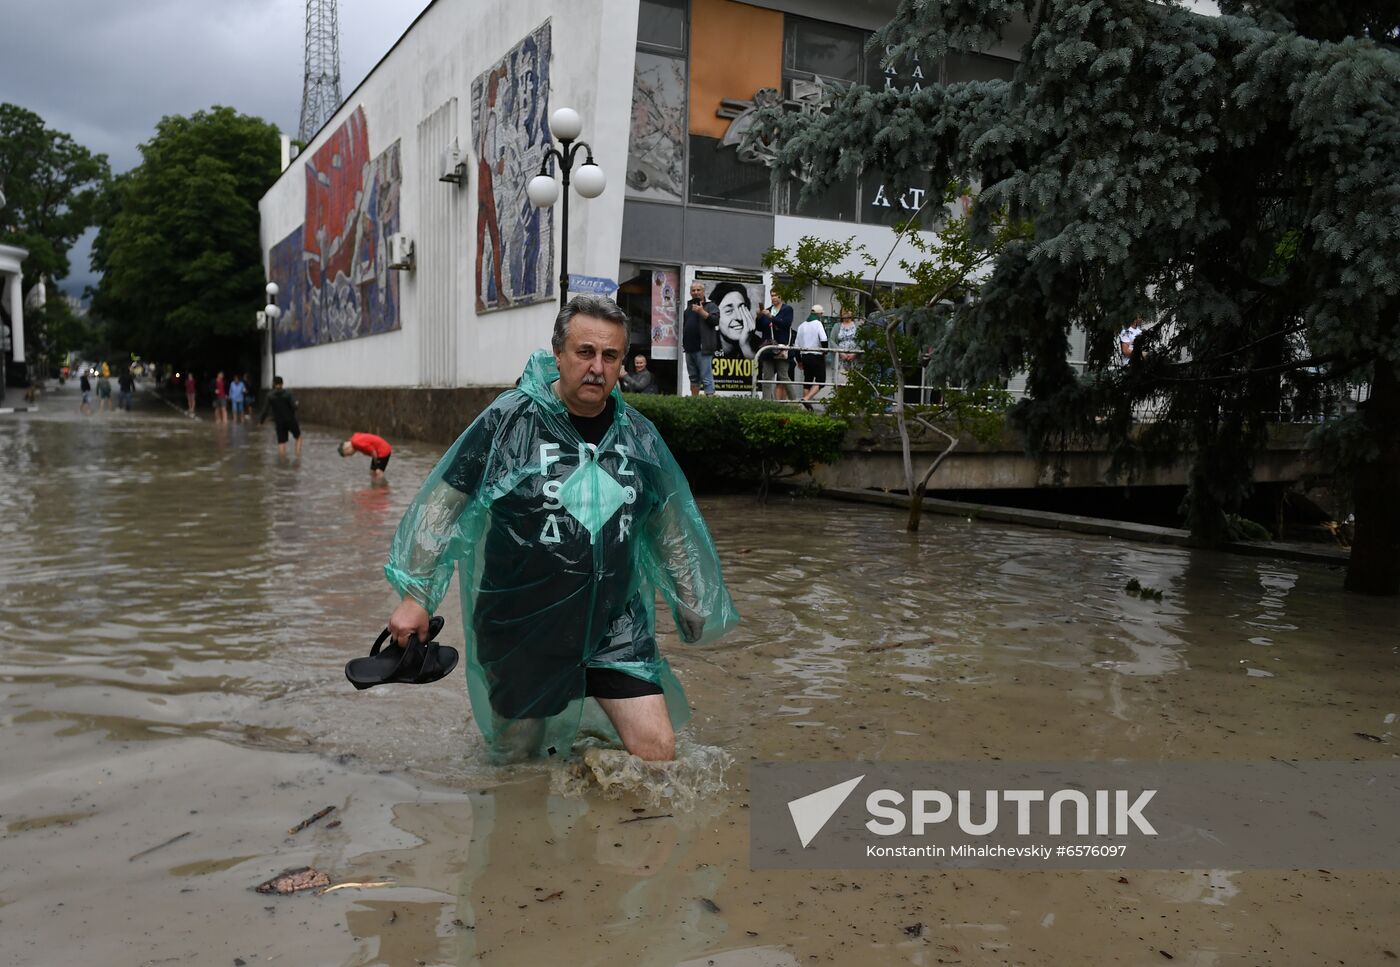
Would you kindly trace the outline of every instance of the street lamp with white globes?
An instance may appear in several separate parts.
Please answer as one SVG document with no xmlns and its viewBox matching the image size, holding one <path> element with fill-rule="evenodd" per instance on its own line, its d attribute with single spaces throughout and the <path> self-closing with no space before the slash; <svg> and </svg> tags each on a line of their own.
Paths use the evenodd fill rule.
<svg viewBox="0 0 1400 967">
<path fill-rule="evenodd" d="M 275 353 L 276 355 L 275 338 L 276 322 L 282 312 L 276 303 L 276 298 L 280 290 L 278 285 L 274 282 L 268 282 L 264 288 L 269 302 L 265 307 L 264 312 L 269 333 L 269 339 L 271 358 L 271 376 L 275 380 L 276 376 Z"/>
<path fill-rule="evenodd" d="M 562 308 L 568 302 L 568 250 L 569 188 L 572 172 L 574 187 L 583 198 L 595 198 L 602 194 L 606 186 L 605 174 L 595 162 L 589 144 L 577 140 L 583 128 L 579 114 L 571 108 L 563 107 L 554 111 L 549 118 L 549 131 L 560 143 L 559 147 L 549 146 L 542 162 L 540 173 L 527 184 L 527 196 L 536 208 L 552 207 L 560 196 L 562 182 L 563 202 L 561 217 L 561 238 L 560 303 Z M 555 180 L 549 169 L 551 159 L 558 159 L 562 181 Z M 586 158 L 577 171 L 573 172 L 576 156 L 580 149 L 586 150 Z"/>
</svg>

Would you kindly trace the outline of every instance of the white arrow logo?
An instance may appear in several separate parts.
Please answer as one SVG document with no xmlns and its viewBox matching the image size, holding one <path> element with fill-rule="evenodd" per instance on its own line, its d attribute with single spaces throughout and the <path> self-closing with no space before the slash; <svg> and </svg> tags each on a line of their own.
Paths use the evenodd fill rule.
<svg viewBox="0 0 1400 967">
<path fill-rule="evenodd" d="M 787 805 L 803 848 L 807 847 L 863 779 L 863 775 L 790 801 Z"/>
</svg>

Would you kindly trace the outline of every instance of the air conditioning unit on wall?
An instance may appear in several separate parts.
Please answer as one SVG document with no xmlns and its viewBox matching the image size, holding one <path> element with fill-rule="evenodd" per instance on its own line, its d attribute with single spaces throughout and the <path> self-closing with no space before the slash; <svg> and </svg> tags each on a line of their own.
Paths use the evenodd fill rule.
<svg viewBox="0 0 1400 967">
<path fill-rule="evenodd" d="M 389 255 L 388 268 L 398 270 L 413 270 L 414 248 L 412 239 L 405 234 L 399 233 L 389 236 Z"/>
</svg>

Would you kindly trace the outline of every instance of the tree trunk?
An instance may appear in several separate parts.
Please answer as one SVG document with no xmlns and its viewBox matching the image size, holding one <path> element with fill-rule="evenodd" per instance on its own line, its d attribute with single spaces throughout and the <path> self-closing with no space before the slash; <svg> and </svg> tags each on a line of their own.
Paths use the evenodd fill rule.
<svg viewBox="0 0 1400 967">
<path fill-rule="evenodd" d="M 1362 404 L 1363 425 L 1380 450 L 1376 459 L 1362 464 L 1356 469 L 1354 491 L 1355 534 L 1345 584 L 1347 590 L 1360 593 L 1391 596 L 1400 595 L 1400 385 L 1394 365 L 1387 361 L 1377 360 L 1369 400 Z"/>
<path fill-rule="evenodd" d="M 919 483 L 910 496 L 909 516 L 906 528 L 909 533 L 916 533 L 920 527 L 922 502 L 926 492 L 926 483 Z"/>
</svg>

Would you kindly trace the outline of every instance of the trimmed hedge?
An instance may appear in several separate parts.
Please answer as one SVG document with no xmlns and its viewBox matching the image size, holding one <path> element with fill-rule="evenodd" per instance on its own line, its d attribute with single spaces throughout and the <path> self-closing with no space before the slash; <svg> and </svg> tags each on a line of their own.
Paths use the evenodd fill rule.
<svg viewBox="0 0 1400 967">
<path fill-rule="evenodd" d="M 684 397 L 628 394 L 625 401 L 653 421 L 694 488 L 754 485 L 764 488 L 774 478 L 804 473 L 817 464 L 837 461 L 848 424 L 840 420 L 779 403 L 740 397 Z"/>
</svg>

